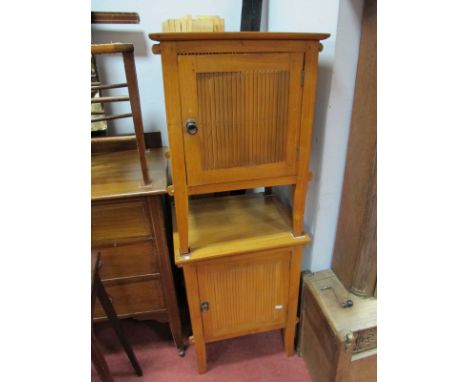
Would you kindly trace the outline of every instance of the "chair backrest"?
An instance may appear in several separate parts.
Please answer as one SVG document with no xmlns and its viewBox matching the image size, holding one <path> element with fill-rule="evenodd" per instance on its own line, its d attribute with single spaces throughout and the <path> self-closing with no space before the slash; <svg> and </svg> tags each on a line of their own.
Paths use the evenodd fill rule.
<svg viewBox="0 0 468 382">
<path fill-rule="evenodd" d="M 108 115 L 104 114 L 97 117 L 91 118 L 91 122 L 107 121 L 116 119 L 132 117 L 134 126 L 135 134 L 133 137 L 136 141 L 144 184 L 148 185 L 152 182 L 149 178 L 148 169 L 145 153 L 145 144 L 144 133 L 137 78 L 134 56 L 134 48 L 133 44 L 121 43 L 112 43 L 108 44 L 91 44 L 91 55 L 114 54 L 122 54 L 126 79 L 126 83 L 109 84 L 95 83 L 91 83 L 91 92 L 127 87 L 128 89 L 128 96 L 121 96 L 91 97 L 91 103 L 98 103 L 105 104 L 113 102 L 130 102 L 131 109 L 131 113 Z M 114 137 L 104 137 L 102 138 L 92 138 L 93 141 L 105 140 L 110 141 L 114 139 Z M 123 139 L 120 137 L 115 137 L 117 139 Z"/>
</svg>

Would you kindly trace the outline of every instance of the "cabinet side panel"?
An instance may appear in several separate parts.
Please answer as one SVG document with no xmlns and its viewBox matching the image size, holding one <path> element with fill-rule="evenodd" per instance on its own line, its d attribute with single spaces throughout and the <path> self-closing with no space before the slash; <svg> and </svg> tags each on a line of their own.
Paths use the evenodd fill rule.
<svg viewBox="0 0 468 382">
<path fill-rule="evenodd" d="M 184 254 L 189 252 L 188 239 L 188 195 L 186 179 L 184 149 L 184 144 L 182 128 L 180 104 L 179 81 L 177 58 L 175 44 L 171 43 L 161 44 L 161 55 L 164 83 L 165 103 L 166 109 L 169 144 L 171 152 L 171 161 L 177 224 L 179 235 L 179 251 Z"/>
</svg>

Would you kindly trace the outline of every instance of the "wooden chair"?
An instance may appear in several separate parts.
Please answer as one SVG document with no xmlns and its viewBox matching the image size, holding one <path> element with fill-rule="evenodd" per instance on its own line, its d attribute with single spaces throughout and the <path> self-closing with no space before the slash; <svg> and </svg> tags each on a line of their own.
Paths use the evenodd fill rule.
<svg viewBox="0 0 468 382">
<path fill-rule="evenodd" d="M 92 277 L 91 300 L 91 316 L 92 318 L 96 297 L 97 297 L 102 306 L 126 353 L 137 375 L 142 377 L 143 373 L 142 370 L 135 356 L 132 348 L 126 337 L 122 327 L 111 302 L 106 292 L 99 275 L 100 259 L 100 253 L 92 252 L 91 261 L 92 259 Z M 103 382 L 112 382 L 113 380 L 98 341 L 92 327 L 91 334 L 91 352 L 92 362 L 99 376 Z"/>
<path fill-rule="evenodd" d="M 127 113 L 114 115 L 102 115 L 91 118 L 91 122 L 107 121 L 112 120 L 132 117 L 134 126 L 135 134 L 123 137 L 97 137 L 92 139 L 92 146 L 98 146 L 101 142 L 108 145 L 111 142 L 120 142 L 123 140 L 136 140 L 136 144 L 139 156 L 144 186 L 150 185 L 151 181 L 149 178 L 147 162 L 145 154 L 145 144 L 144 133 L 137 78 L 134 56 L 134 44 L 112 43 L 110 44 L 91 44 L 91 55 L 112 54 L 122 54 L 126 79 L 127 83 L 110 84 L 92 83 L 91 88 L 91 94 L 96 91 L 107 90 L 126 87 L 128 88 L 128 96 L 114 96 L 91 98 L 91 103 L 98 103 L 105 104 L 113 102 L 130 102 L 131 109 L 131 113 Z"/>
</svg>

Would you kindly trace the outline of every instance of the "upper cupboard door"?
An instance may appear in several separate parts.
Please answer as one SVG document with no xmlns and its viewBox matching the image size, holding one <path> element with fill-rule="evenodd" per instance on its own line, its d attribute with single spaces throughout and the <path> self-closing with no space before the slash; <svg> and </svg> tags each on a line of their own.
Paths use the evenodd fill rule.
<svg viewBox="0 0 468 382">
<path fill-rule="evenodd" d="M 301 81 L 303 58 L 301 53 L 256 53 L 243 54 L 182 55 L 178 57 L 185 157 L 188 184 L 192 186 L 196 185 L 294 175 L 296 170 L 296 162 L 300 125 L 302 92 Z"/>
</svg>

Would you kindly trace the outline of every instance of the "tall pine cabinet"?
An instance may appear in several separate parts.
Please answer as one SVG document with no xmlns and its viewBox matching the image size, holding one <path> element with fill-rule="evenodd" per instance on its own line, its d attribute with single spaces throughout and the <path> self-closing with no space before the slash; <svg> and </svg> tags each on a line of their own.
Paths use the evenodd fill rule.
<svg viewBox="0 0 468 382">
<path fill-rule="evenodd" d="M 322 48 L 320 40 L 327 38 L 329 34 L 237 32 L 221 33 L 150 33 L 150 39 L 154 40 L 153 53 L 161 55 L 173 183 L 168 190 L 174 197 L 174 247 L 176 264 L 183 267 L 198 362 L 199 372 L 207 371 L 205 343 L 262 331 L 282 328 L 287 355 L 293 354 L 293 349 L 302 247 L 311 240 L 303 231 L 303 217 L 308 183 L 312 177 L 309 166 L 317 77 L 318 55 Z M 211 199 L 188 200 L 190 196 L 217 192 L 292 184 L 292 210 L 288 210 L 274 197 L 260 194 Z"/>
</svg>

